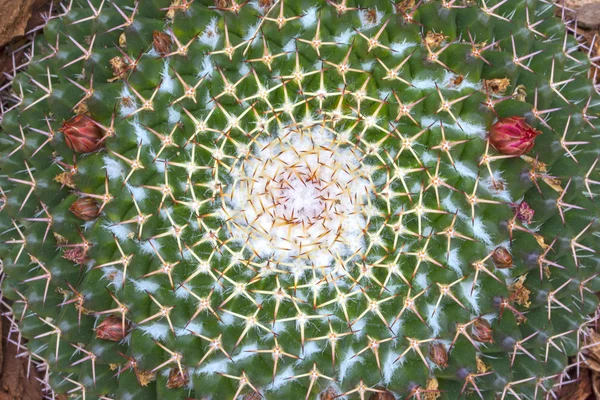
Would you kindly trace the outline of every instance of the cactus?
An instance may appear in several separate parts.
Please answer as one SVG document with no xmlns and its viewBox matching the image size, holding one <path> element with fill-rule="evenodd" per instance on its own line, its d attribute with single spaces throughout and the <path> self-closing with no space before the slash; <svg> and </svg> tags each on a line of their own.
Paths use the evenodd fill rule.
<svg viewBox="0 0 600 400">
<path fill-rule="evenodd" d="M 11 81 L 14 100 L 5 108 L 0 139 L 0 231 L 4 297 L 11 300 L 14 323 L 53 391 L 77 398 L 128 399 L 328 399 L 545 398 L 565 379 L 569 358 L 583 349 L 600 288 L 597 231 L 599 169 L 597 137 L 599 98 L 589 77 L 590 62 L 555 11 L 555 6 L 541 0 L 434 1 L 264 0 L 238 3 L 234 0 L 71 0 L 36 39 L 30 66 Z"/>
</svg>

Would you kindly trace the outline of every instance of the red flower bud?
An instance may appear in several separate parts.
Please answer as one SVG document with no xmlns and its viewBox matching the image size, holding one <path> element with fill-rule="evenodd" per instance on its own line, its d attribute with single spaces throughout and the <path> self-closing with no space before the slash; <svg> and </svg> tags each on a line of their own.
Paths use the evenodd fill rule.
<svg viewBox="0 0 600 400">
<path fill-rule="evenodd" d="M 509 268 L 513 266 L 513 259 L 509 251 L 503 246 L 498 246 L 500 247 L 495 248 L 492 254 L 492 259 L 494 263 L 497 268 Z"/>
<path fill-rule="evenodd" d="M 83 197 L 78 199 L 73 203 L 69 209 L 76 217 L 82 220 L 87 221 L 91 221 L 97 218 L 100 212 L 100 208 L 96 200 L 90 197 Z"/>
<path fill-rule="evenodd" d="M 515 210 L 516 216 L 519 221 L 523 223 L 529 224 L 532 222 L 535 212 L 527 203 L 523 201 L 520 204 L 516 205 Z"/>
<path fill-rule="evenodd" d="M 110 315 L 101 322 L 96 328 L 96 338 L 101 339 L 113 341 L 121 341 L 124 337 L 129 327 L 127 320 L 123 330 L 122 322 L 121 318 L 113 315 Z"/>
<path fill-rule="evenodd" d="M 520 156 L 528 152 L 533 148 L 536 136 L 542 133 L 528 125 L 523 117 L 508 117 L 502 119 L 494 124 L 491 128 L 489 136 L 490 142 L 494 148 L 504 155 Z"/>
<path fill-rule="evenodd" d="M 67 121 L 63 122 L 63 126 L 60 130 L 65 136 L 66 143 L 69 148 L 78 153 L 88 153 L 96 151 L 101 147 L 104 135 L 103 131 L 93 119 L 86 115 L 80 114 Z"/>
</svg>

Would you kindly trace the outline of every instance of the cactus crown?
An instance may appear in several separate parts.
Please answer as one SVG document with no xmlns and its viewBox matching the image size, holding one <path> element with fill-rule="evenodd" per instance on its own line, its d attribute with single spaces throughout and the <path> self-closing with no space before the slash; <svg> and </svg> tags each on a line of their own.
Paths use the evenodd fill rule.
<svg viewBox="0 0 600 400">
<path fill-rule="evenodd" d="M 0 251 L 4 269 L 3 294 L 13 302 L 14 324 L 26 339 L 30 356 L 45 368 L 52 390 L 83 398 L 286 398 L 455 398 L 470 393 L 482 398 L 543 398 L 560 380 L 568 359 L 585 345 L 588 316 L 597 306 L 597 221 L 598 147 L 595 143 L 599 98 L 587 76 L 590 64 L 549 3 L 540 0 L 414 1 L 374 1 L 367 8 L 352 0 L 262 0 L 249 2 L 192 0 L 72 0 L 36 40 L 32 64 L 12 80 L 15 100 L 4 114 L 0 139 L 1 174 Z"/>
</svg>

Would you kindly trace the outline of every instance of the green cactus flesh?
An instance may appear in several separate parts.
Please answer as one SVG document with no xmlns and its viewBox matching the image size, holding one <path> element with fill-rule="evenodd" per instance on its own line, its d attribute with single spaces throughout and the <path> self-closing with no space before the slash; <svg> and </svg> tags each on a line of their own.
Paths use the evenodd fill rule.
<svg viewBox="0 0 600 400">
<path fill-rule="evenodd" d="M 600 99 L 589 76 L 590 63 L 551 5 L 541 0 L 413 1 L 382 1 L 263 0 L 248 2 L 189 0 L 75 0 L 36 37 L 31 65 L 13 79 L 14 105 L 3 115 L 0 152 L 2 292 L 12 303 L 12 315 L 33 360 L 46 369 L 51 390 L 78 398 L 129 399 L 256 399 L 362 398 L 390 396 L 421 398 L 543 398 L 560 382 L 569 358 L 581 351 L 600 288 L 597 236 L 599 203 L 594 201 L 600 181 L 597 108 Z M 540 132 L 531 151 L 521 156 L 505 156 L 490 144 L 488 133 L 495 122 L 511 116 L 522 117 Z M 95 152 L 74 153 L 81 131 L 69 132 L 64 121 L 85 113 L 103 136 Z M 85 209 L 73 203 L 85 197 Z"/>
</svg>

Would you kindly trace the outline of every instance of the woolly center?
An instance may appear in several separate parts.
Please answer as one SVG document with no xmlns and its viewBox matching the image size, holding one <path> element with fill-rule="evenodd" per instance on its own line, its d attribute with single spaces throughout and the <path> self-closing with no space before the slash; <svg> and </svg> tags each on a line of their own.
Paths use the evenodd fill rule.
<svg viewBox="0 0 600 400">
<path fill-rule="evenodd" d="M 318 266 L 330 266 L 337 257 L 346 257 L 359 252 L 364 245 L 363 232 L 366 226 L 363 208 L 370 191 L 370 182 L 361 169 L 359 154 L 348 148 L 342 148 L 333 135 L 318 127 L 305 131 L 286 131 L 271 140 L 258 142 L 233 174 L 235 181 L 228 194 L 230 210 L 229 229 L 233 237 L 247 244 L 250 250 L 261 257 L 278 262 L 289 262 L 300 259 L 307 260 Z"/>
</svg>

